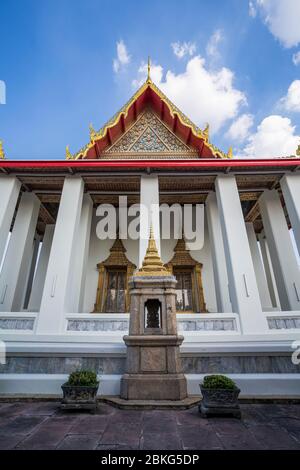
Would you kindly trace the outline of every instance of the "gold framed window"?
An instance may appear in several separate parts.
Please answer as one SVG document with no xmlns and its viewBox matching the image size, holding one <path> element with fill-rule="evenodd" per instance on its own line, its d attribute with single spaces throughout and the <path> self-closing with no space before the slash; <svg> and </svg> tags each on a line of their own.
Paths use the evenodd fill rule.
<svg viewBox="0 0 300 470">
<path fill-rule="evenodd" d="M 176 289 L 176 310 L 179 312 L 193 312 L 196 310 L 195 308 L 193 296 L 193 287 L 192 276 L 193 274 L 191 270 L 179 270 L 175 268 L 173 273 L 176 278 L 177 282 Z"/>
<path fill-rule="evenodd" d="M 178 241 L 174 249 L 174 255 L 170 262 L 166 264 L 167 269 L 175 276 L 177 280 L 176 293 L 177 297 L 176 302 L 176 309 L 178 313 L 188 313 L 195 312 L 206 313 L 207 311 L 204 296 L 202 280 L 202 264 L 194 260 L 187 249 L 184 238 L 178 239 Z"/>
<path fill-rule="evenodd" d="M 97 269 L 99 273 L 96 300 L 94 307 L 93 313 L 123 313 L 128 312 L 130 307 L 129 302 L 128 280 L 133 273 L 136 266 L 127 259 L 126 255 L 126 251 L 121 240 L 117 238 L 110 250 L 110 256 L 104 261 L 97 265 Z"/>
</svg>

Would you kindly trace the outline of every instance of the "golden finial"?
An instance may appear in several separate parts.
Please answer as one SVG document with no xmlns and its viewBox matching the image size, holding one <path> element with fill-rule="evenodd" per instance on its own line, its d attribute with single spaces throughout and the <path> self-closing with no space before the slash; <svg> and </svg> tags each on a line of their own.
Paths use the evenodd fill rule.
<svg viewBox="0 0 300 470">
<path fill-rule="evenodd" d="M 147 73 L 147 83 L 151 83 L 152 80 L 151 79 L 150 73 L 151 69 L 151 60 L 149 55 L 148 57 Z"/>
<path fill-rule="evenodd" d="M 230 146 L 227 154 L 227 158 L 232 159 L 233 157 L 233 153 L 232 146 Z"/>
<path fill-rule="evenodd" d="M 207 141 L 209 141 L 209 125 L 207 122 L 205 129 L 204 128 L 203 133 Z"/>
<path fill-rule="evenodd" d="M 73 157 L 69 149 L 69 145 L 67 145 L 66 148 L 66 159 L 69 160 L 69 159 L 73 159 Z"/>
<path fill-rule="evenodd" d="M 95 137 L 97 133 L 96 132 L 94 128 L 93 127 L 92 123 L 90 123 L 89 128 L 90 136 L 90 140 L 93 140 Z"/>
<path fill-rule="evenodd" d="M 153 228 L 151 223 L 150 231 L 150 235 L 146 252 L 143 262 L 142 267 L 137 271 L 136 276 L 169 276 L 170 272 L 166 268 L 161 260 L 159 255 L 154 237 Z"/>
<path fill-rule="evenodd" d="M 0 159 L 5 159 L 5 155 L 3 147 L 3 143 L 0 139 Z"/>
<path fill-rule="evenodd" d="M 296 150 L 296 155 L 300 157 L 300 144 L 299 144 Z"/>
</svg>

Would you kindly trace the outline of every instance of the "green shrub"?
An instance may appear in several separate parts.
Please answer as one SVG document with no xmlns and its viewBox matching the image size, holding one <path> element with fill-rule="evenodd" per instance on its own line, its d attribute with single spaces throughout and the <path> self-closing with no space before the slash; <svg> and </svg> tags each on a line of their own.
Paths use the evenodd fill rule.
<svg viewBox="0 0 300 470">
<path fill-rule="evenodd" d="M 88 370 L 80 370 L 78 371 L 72 372 L 69 376 L 67 384 L 69 385 L 78 386 L 94 386 L 98 385 L 97 375 L 95 372 Z"/>
<path fill-rule="evenodd" d="M 210 389 L 236 389 L 237 387 L 234 381 L 227 377 L 223 375 L 208 375 L 210 376 L 205 376 L 202 385 L 203 388 Z"/>
</svg>

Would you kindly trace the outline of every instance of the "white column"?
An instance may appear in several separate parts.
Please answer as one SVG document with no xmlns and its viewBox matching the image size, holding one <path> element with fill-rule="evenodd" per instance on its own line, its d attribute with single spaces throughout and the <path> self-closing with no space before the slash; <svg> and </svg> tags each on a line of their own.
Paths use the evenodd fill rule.
<svg viewBox="0 0 300 470">
<path fill-rule="evenodd" d="M 261 256 L 259 251 L 257 239 L 253 224 L 254 223 L 248 222 L 246 225 L 247 234 L 254 267 L 255 274 L 261 302 L 263 310 L 269 310 L 272 308 L 272 304 L 265 273 Z"/>
<path fill-rule="evenodd" d="M 6 176 L 2 175 L 0 178 L 0 264 L 2 259 L 11 225 L 12 220 L 14 213 L 21 185 L 20 181 L 16 177 L 10 176 Z"/>
<path fill-rule="evenodd" d="M 24 287 L 26 284 L 30 262 L 32 254 L 32 249 L 40 205 L 39 199 L 32 193 L 23 193 L 20 201 L 9 244 L 0 278 L 0 311 L 20 311 L 23 306 L 22 302 L 24 299 Z"/>
<path fill-rule="evenodd" d="M 213 268 L 214 277 L 218 312 L 232 312 L 232 308 L 229 295 L 228 280 L 223 240 L 219 213 L 218 211 L 217 200 L 215 192 L 210 192 L 206 200 L 205 205 L 207 217 L 209 236 L 211 248 Z"/>
<path fill-rule="evenodd" d="M 278 192 L 275 190 L 265 190 L 259 199 L 259 205 L 265 233 L 267 239 L 273 266 L 281 306 L 283 310 L 300 310 L 300 273 L 288 228 Z"/>
<path fill-rule="evenodd" d="M 49 258 L 52 241 L 54 233 L 55 225 L 53 224 L 46 225 L 46 226 L 41 249 L 35 274 L 34 278 L 28 306 L 28 311 L 33 311 L 31 312 L 39 311 L 42 296 L 46 274 Z"/>
<path fill-rule="evenodd" d="M 40 244 L 40 236 L 36 233 L 33 243 L 31 260 L 28 272 L 28 278 L 25 286 L 23 307 L 25 309 L 27 309 L 32 288 L 34 277 L 37 260 L 39 252 Z"/>
<path fill-rule="evenodd" d="M 268 328 L 266 319 L 262 311 L 249 244 L 236 181 L 234 176 L 228 175 L 217 176 L 215 185 L 218 205 L 221 221 L 221 226 L 224 244 L 231 300 L 233 311 L 239 314 L 242 332 L 244 334 L 264 333 Z"/>
<path fill-rule="evenodd" d="M 300 172 L 296 173 L 291 173 L 287 174 L 282 178 L 280 182 L 282 191 L 287 209 L 292 227 L 299 254 L 300 256 Z"/>
<path fill-rule="evenodd" d="M 140 183 L 140 203 L 141 207 L 140 214 L 140 228 L 139 251 L 139 267 L 141 267 L 147 249 L 151 222 L 153 228 L 154 236 L 159 253 L 160 255 L 160 227 L 159 204 L 159 185 L 158 176 L 149 175 L 142 175 Z"/>
<path fill-rule="evenodd" d="M 259 240 L 262 257 L 266 276 L 268 287 L 273 308 L 280 308 L 280 302 L 276 285 L 272 264 L 268 247 L 266 238 L 262 232 L 259 236 Z"/>
<path fill-rule="evenodd" d="M 72 297 L 74 293 L 72 284 L 75 252 L 76 244 L 76 238 L 78 233 L 84 187 L 84 183 L 81 177 L 76 177 L 68 176 L 65 179 L 56 223 L 49 260 L 38 320 L 37 325 L 37 334 L 58 334 L 63 330 L 64 322 L 64 314 L 70 311 L 72 303 Z"/>
<path fill-rule="evenodd" d="M 89 248 L 93 207 L 93 202 L 89 194 L 84 194 L 83 199 L 78 236 L 76 243 L 76 256 L 74 260 L 74 265 L 73 302 L 73 312 L 78 312 L 82 311 L 83 305 L 83 299 L 87 267 Z"/>
</svg>

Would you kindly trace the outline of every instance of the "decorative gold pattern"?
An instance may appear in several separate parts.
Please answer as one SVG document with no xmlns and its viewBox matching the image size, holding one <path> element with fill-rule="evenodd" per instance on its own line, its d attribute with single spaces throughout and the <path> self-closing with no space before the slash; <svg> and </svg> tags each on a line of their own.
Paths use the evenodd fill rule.
<svg viewBox="0 0 300 470">
<path fill-rule="evenodd" d="M 126 271 L 126 289 L 125 308 L 126 312 L 129 311 L 129 298 L 128 281 L 131 276 L 136 268 L 134 264 L 130 262 L 126 256 L 126 251 L 122 242 L 118 237 L 110 250 L 110 254 L 108 258 L 103 262 L 97 264 L 97 269 L 99 273 L 96 300 L 94 307 L 93 313 L 97 313 L 102 312 L 106 302 L 106 298 L 108 277 L 108 269 L 113 269 L 121 271 Z"/>
<path fill-rule="evenodd" d="M 151 227 L 149 240 L 148 245 L 142 266 L 135 274 L 135 276 L 169 276 L 170 274 L 168 270 L 165 267 L 161 260 L 159 255 L 153 233 L 152 225 Z"/>
<path fill-rule="evenodd" d="M 207 312 L 203 289 L 202 276 L 202 264 L 194 260 L 187 249 L 185 241 L 183 237 L 179 239 L 174 249 L 174 253 L 173 257 L 170 262 L 166 264 L 167 270 L 172 273 L 176 273 L 176 271 L 190 271 L 192 275 L 193 303 L 196 307 L 196 309 L 202 313 L 206 313 Z"/>
<path fill-rule="evenodd" d="M 5 153 L 3 147 L 3 143 L 0 139 L 0 159 L 5 159 Z"/>
<path fill-rule="evenodd" d="M 108 154 L 111 152 L 138 152 L 171 152 L 195 152 L 183 143 L 176 135 L 172 133 L 152 111 L 146 110 L 124 135 L 104 153 Z"/>
<path fill-rule="evenodd" d="M 67 144 L 66 149 L 66 159 L 68 160 L 73 159 L 73 157 L 69 149 L 69 147 Z"/>
</svg>

